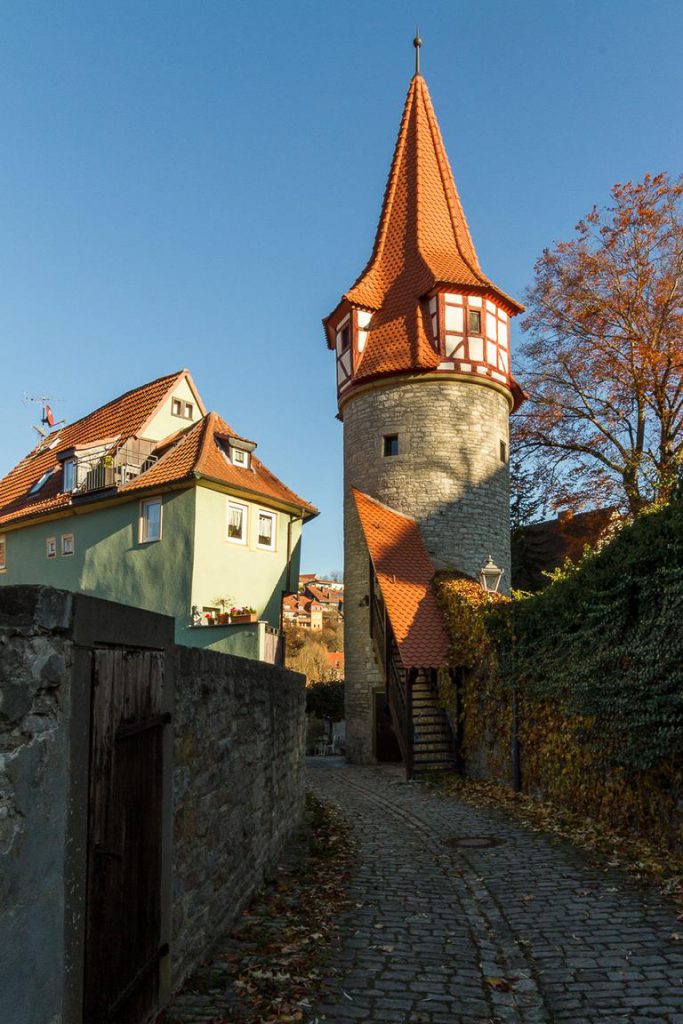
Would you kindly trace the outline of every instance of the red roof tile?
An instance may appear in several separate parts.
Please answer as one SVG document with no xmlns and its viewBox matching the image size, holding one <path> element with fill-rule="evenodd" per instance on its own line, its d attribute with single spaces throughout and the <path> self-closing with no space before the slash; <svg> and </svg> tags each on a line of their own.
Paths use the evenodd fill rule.
<svg viewBox="0 0 683 1024">
<path fill-rule="evenodd" d="M 69 505 L 72 495 L 60 493 L 61 471 L 57 456 L 59 452 L 96 443 L 104 439 L 126 438 L 139 434 L 159 404 L 187 371 L 180 371 L 158 379 L 124 394 L 73 423 L 56 430 L 34 448 L 0 483 L 0 525 L 56 510 Z M 35 495 L 30 494 L 31 488 L 50 470 L 52 475 Z M 48 447 L 56 438 L 58 443 L 53 447 Z"/>
<path fill-rule="evenodd" d="M 43 442 L 0 482 L 0 525 L 68 508 L 73 495 L 60 492 L 62 473 L 57 456 L 61 452 L 95 443 L 106 438 L 124 440 L 139 434 L 160 403 L 187 371 L 182 371 L 153 382 L 126 394 L 78 421 L 53 434 L 60 439 L 54 448 L 47 449 L 50 439 Z M 252 454 L 249 468 L 234 466 L 227 457 L 221 439 L 230 436 L 239 437 L 217 413 L 210 412 L 194 423 L 159 442 L 155 451 L 160 457 L 152 467 L 118 489 L 117 494 L 123 495 L 152 490 L 202 477 L 294 507 L 309 518 L 317 514 L 317 509 L 286 486 Z M 53 474 L 34 497 L 30 495 L 31 487 L 50 469 Z"/>
<path fill-rule="evenodd" d="M 399 513 L 354 488 L 353 493 L 364 536 L 380 587 L 404 667 L 439 667 L 447 663 L 449 644 L 432 583 L 434 568 L 415 520 Z"/>
<path fill-rule="evenodd" d="M 513 314 L 524 308 L 496 287 L 481 270 L 447 157 L 425 79 L 416 74 L 410 83 L 372 255 L 365 269 L 343 299 L 373 312 L 366 344 L 353 375 L 356 382 L 388 373 L 435 370 L 442 358 L 431 343 L 424 297 L 440 285 L 498 296 Z"/>
</svg>

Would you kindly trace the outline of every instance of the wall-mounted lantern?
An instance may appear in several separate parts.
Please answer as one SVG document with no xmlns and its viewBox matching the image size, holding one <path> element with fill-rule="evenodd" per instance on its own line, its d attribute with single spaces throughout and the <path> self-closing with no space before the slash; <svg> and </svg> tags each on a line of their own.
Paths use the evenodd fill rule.
<svg viewBox="0 0 683 1024">
<path fill-rule="evenodd" d="M 497 593 L 504 571 L 495 564 L 490 554 L 486 565 L 481 568 L 479 576 L 481 586 L 487 593 Z"/>
</svg>

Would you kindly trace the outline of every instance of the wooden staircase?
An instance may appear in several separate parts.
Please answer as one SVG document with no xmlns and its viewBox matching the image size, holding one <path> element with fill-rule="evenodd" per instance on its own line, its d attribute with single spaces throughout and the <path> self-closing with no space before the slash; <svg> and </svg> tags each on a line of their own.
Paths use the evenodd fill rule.
<svg viewBox="0 0 683 1024">
<path fill-rule="evenodd" d="M 455 768 L 455 755 L 452 731 L 444 709 L 439 704 L 436 686 L 428 672 L 419 671 L 412 685 L 413 759 L 413 773 L 449 770 Z"/>
</svg>

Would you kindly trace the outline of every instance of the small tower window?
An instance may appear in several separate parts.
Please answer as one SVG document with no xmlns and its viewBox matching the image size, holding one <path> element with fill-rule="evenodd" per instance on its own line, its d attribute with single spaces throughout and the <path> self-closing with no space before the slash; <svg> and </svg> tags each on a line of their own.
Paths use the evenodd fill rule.
<svg viewBox="0 0 683 1024">
<path fill-rule="evenodd" d="M 392 434 L 390 435 L 385 435 L 383 439 L 383 453 L 385 457 L 389 457 L 398 455 L 398 434 Z"/>
<path fill-rule="evenodd" d="M 500 440 L 500 458 L 501 462 L 506 463 L 507 461 L 507 445 L 504 440 Z"/>
<path fill-rule="evenodd" d="M 468 333 L 481 334 L 481 312 L 477 310 L 468 310 Z"/>
<path fill-rule="evenodd" d="M 340 333 L 340 349 L 341 353 L 345 352 L 349 349 L 351 341 L 351 331 L 350 324 L 346 324 Z"/>
</svg>

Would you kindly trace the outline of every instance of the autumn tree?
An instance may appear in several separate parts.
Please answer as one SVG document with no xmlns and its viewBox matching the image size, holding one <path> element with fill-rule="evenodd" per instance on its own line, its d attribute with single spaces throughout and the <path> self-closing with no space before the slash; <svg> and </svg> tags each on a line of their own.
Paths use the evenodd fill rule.
<svg viewBox="0 0 683 1024">
<path fill-rule="evenodd" d="M 523 464 L 542 476 L 544 493 L 553 506 L 615 503 L 635 513 L 645 505 L 668 500 L 683 464 L 683 179 L 647 175 L 642 182 L 614 185 L 610 206 L 595 209 L 577 225 L 575 237 L 545 250 L 535 266 L 535 280 L 526 297 L 528 311 L 523 327 L 530 337 L 522 347 L 522 382 L 530 397 L 514 419 L 514 442 Z"/>
</svg>

